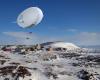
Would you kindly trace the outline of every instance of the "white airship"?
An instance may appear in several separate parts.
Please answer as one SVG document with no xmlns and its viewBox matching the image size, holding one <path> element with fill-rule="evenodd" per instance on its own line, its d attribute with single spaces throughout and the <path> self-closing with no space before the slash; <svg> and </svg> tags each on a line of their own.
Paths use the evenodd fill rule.
<svg viewBox="0 0 100 80">
<path fill-rule="evenodd" d="M 41 9 L 37 7 L 31 7 L 26 9 L 21 13 L 20 14 L 17 19 L 17 23 L 20 27 L 25 28 L 33 27 L 40 23 L 42 21 L 43 17 L 43 13 Z"/>
</svg>

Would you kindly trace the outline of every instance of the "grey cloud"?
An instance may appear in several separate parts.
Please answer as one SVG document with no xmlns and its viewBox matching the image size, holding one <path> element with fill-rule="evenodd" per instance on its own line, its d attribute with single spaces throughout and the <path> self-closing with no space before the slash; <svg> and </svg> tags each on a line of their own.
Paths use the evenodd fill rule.
<svg viewBox="0 0 100 80">
<path fill-rule="evenodd" d="M 67 31 L 71 32 L 75 32 L 79 30 L 75 29 L 68 29 Z"/>
<path fill-rule="evenodd" d="M 11 44 L 24 44 L 28 45 L 35 44 L 37 42 L 38 38 L 35 34 L 31 33 L 33 34 L 29 34 L 28 32 L 3 32 L 3 34 L 8 35 L 8 36 L 13 37 L 16 42 Z M 28 38 L 28 39 L 27 40 L 27 38 Z"/>
<path fill-rule="evenodd" d="M 100 45 L 100 33 L 92 32 L 79 32 L 76 34 L 70 35 L 70 36 L 66 34 L 66 36 L 61 36 L 55 37 L 51 36 L 53 37 L 47 36 L 49 37 L 41 36 L 37 35 L 33 33 L 34 34 L 29 34 L 26 32 L 3 32 L 3 34 L 13 37 L 15 37 L 13 38 L 17 41 L 16 44 L 30 44 L 28 45 L 33 44 L 40 43 L 52 41 L 64 41 L 74 43 L 80 45 Z M 27 40 L 26 38 L 28 38 L 26 37 L 31 38 Z"/>
<path fill-rule="evenodd" d="M 66 40 L 77 43 L 77 44 L 82 45 L 100 45 L 100 33 L 90 32 L 82 32 L 80 33 L 79 33 L 75 35 L 69 37 L 65 37 L 68 38 Z"/>
</svg>

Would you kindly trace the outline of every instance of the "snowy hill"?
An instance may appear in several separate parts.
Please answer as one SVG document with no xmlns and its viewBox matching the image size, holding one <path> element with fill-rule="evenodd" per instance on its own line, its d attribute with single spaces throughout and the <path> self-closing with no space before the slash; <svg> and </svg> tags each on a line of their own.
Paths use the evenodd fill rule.
<svg viewBox="0 0 100 80">
<path fill-rule="evenodd" d="M 71 50 L 67 52 L 68 51 L 62 52 L 64 51 L 48 51 L 41 48 L 36 50 L 36 46 L 32 45 L 34 46 L 30 45 L 32 46 L 11 46 L 7 47 L 5 46 L 1 46 L 4 48 L 1 48 L 0 53 L 0 80 L 100 80 L 100 54 L 98 53 L 97 55 L 91 54 L 91 55 L 86 53 L 82 54 L 81 55 L 82 51 L 81 50 L 77 52 L 75 51 L 77 50 Z M 63 48 L 71 49 L 75 49 L 80 48 L 75 45 L 71 43 L 59 42 L 49 42 L 49 44 L 47 43 L 45 43 L 45 46 L 50 46 L 56 48 L 60 47 Z M 15 47 L 15 51 L 14 49 Z"/>
<path fill-rule="evenodd" d="M 58 48 L 64 48 L 68 50 L 80 49 L 79 48 L 79 47 L 72 43 L 62 42 L 49 42 L 41 44 L 41 45 L 45 47 Z"/>
<path fill-rule="evenodd" d="M 77 49 L 80 48 L 72 43 L 60 42 L 56 42 L 50 45 L 52 48 L 58 48 L 56 47 L 61 48 L 65 48 L 69 50 Z"/>
</svg>

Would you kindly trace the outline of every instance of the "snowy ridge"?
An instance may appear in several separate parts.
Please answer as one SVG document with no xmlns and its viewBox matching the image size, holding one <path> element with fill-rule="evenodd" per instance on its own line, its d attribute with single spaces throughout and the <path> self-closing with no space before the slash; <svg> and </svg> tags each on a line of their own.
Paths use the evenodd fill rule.
<svg viewBox="0 0 100 80">
<path fill-rule="evenodd" d="M 56 42 L 50 45 L 50 46 L 54 48 L 58 47 L 61 48 L 65 48 L 69 50 L 77 49 L 80 48 L 72 43 L 60 42 Z"/>
</svg>

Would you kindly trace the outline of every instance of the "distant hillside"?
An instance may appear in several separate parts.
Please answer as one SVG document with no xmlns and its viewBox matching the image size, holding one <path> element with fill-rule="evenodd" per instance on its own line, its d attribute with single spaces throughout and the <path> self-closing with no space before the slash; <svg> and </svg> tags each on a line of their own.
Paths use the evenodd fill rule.
<svg viewBox="0 0 100 80">
<path fill-rule="evenodd" d="M 57 41 L 59 42 L 49 42 L 41 44 L 42 46 L 46 47 L 59 48 L 65 48 L 71 50 L 71 49 L 75 49 L 79 48 L 79 47 L 72 43 L 63 42 Z"/>
</svg>

